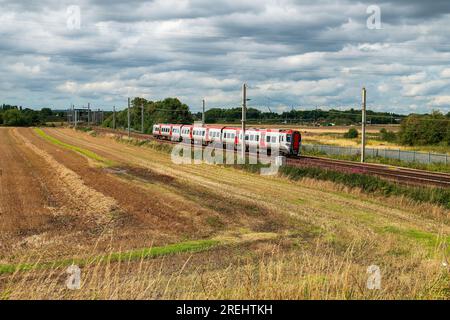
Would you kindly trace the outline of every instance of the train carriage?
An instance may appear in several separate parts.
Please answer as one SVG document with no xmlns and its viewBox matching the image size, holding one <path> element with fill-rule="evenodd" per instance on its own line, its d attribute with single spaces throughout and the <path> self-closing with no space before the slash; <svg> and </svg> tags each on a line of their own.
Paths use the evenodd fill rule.
<svg viewBox="0 0 450 320">
<path fill-rule="evenodd" d="M 181 131 L 183 126 L 181 125 L 172 125 L 172 129 L 171 138 L 172 141 L 181 141 Z"/>
<path fill-rule="evenodd" d="M 181 129 L 181 137 L 183 141 L 191 141 L 193 138 L 192 133 L 193 135 L 193 126 L 191 125 L 183 125 Z"/>
<path fill-rule="evenodd" d="M 155 124 L 153 127 L 153 135 L 158 138 L 164 138 L 169 140 L 178 141 L 185 140 L 206 145 L 213 143 L 221 143 L 224 147 L 237 149 L 244 138 L 246 148 L 252 150 L 267 150 L 267 152 L 278 149 L 280 154 L 289 155 L 299 155 L 301 148 L 301 136 L 300 132 L 292 129 L 284 130 L 270 129 L 248 128 L 245 132 L 245 138 L 242 136 L 241 128 L 234 127 L 199 126 L 187 125 Z"/>
<path fill-rule="evenodd" d="M 194 143 L 202 144 L 206 144 L 207 132 L 207 127 L 195 126 L 193 128 L 193 132 L 192 137 L 194 141 Z"/>
</svg>

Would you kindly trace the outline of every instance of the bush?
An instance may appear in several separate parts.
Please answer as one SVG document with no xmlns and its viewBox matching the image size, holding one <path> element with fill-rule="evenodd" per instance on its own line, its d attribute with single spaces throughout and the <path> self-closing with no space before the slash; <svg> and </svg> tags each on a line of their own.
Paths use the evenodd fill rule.
<svg viewBox="0 0 450 320">
<path fill-rule="evenodd" d="M 344 138 L 351 139 L 357 138 L 359 134 L 357 130 L 358 129 L 352 128 L 350 128 L 347 133 L 344 134 Z"/>
<path fill-rule="evenodd" d="M 399 136 L 401 144 L 410 145 L 431 145 L 438 144 L 444 141 L 449 142 L 448 132 L 450 125 L 449 119 L 440 112 L 434 112 L 430 115 L 421 116 L 419 115 L 413 115 L 409 116 L 402 122 Z"/>
<path fill-rule="evenodd" d="M 380 138 L 381 140 L 389 142 L 393 142 L 397 140 L 397 136 L 395 132 L 386 130 L 387 129 L 383 128 L 380 131 Z"/>
</svg>

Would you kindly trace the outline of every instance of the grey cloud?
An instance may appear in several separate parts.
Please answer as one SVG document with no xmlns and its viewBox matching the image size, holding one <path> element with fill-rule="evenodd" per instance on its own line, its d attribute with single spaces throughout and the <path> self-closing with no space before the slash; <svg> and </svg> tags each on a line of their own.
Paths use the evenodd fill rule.
<svg viewBox="0 0 450 320">
<path fill-rule="evenodd" d="M 26 104 L 39 108 L 46 99 L 51 106 L 63 107 L 71 103 L 91 103 L 104 106 L 123 105 L 127 95 L 144 95 L 156 99 L 171 95 L 181 96 L 196 109 L 202 96 L 208 97 L 210 106 L 230 106 L 238 103 L 241 82 L 249 82 L 253 105 L 278 107 L 281 103 L 309 108 L 319 105 L 337 106 L 358 105 L 360 87 L 367 85 L 373 107 L 391 111 L 393 105 L 403 112 L 416 103 L 421 111 L 429 111 L 426 105 L 449 90 L 450 79 L 445 79 L 433 86 L 414 86 L 399 81 L 399 77 L 426 72 L 425 82 L 437 81 L 443 69 L 450 67 L 448 24 L 450 2 L 438 0 L 433 2 L 411 1 L 326 0 L 312 1 L 281 0 L 277 1 L 214 1 L 202 0 L 180 1 L 102 1 L 98 0 L 62 1 L 0 1 L 1 12 L 0 41 L 0 102 Z M 382 30 L 370 30 L 366 28 L 366 7 L 377 3 L 382 9 Z M 82 24 L 80 30 L 68 30 L 65 25 L 67 5 L 80 5 Z M 414 93 L 426 95 L 417 100 Z"/>
</svg>

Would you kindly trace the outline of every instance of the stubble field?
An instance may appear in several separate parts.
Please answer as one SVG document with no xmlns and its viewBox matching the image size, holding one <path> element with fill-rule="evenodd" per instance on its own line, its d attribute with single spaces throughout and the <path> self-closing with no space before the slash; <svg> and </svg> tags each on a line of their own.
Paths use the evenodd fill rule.
<svg viewBox="0 0 450 320">
<path fill-rule="evenodd" d="M 292 181 L 282 177 L 266 177 L 222 166 L 202 165 L 177 165 L 172 162 L 169 153 L 156 145 L 148 144 L 141 146 L 125 139 L 90 134 L 66 128 L 0 128 L 0 299 L 50 298 L 129 299 L 209 298 L 240 299 L 349 299 L 450 298 L 450 283 L 447 257 L 450 231 L 448 210 L 428 204 L 421 204 L 399 197 L 386 198 L 370 195 L 335 184 L 307 179 Z M 66 287 L 67 269 L 72 263 L 81 267 L 81 288 L 74 290 Z M 381 287 L 375 290 L 367 288 L 368 268 L 373 265 L 380 267 Z"/>
</svg>

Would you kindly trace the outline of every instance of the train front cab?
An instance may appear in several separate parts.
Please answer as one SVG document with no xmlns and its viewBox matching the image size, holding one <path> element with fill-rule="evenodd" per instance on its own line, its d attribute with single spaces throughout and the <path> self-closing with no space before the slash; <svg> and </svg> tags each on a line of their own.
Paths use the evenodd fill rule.
<svg viewBox="0 0 450 320">
<path fill-rule="evenodd" d="M 301 135 L 299 131 L 292 131 L 290 135 L 291 143 L 291 154 L 294 155 L 299 155 L 301 151 Z"/>
</svg>

